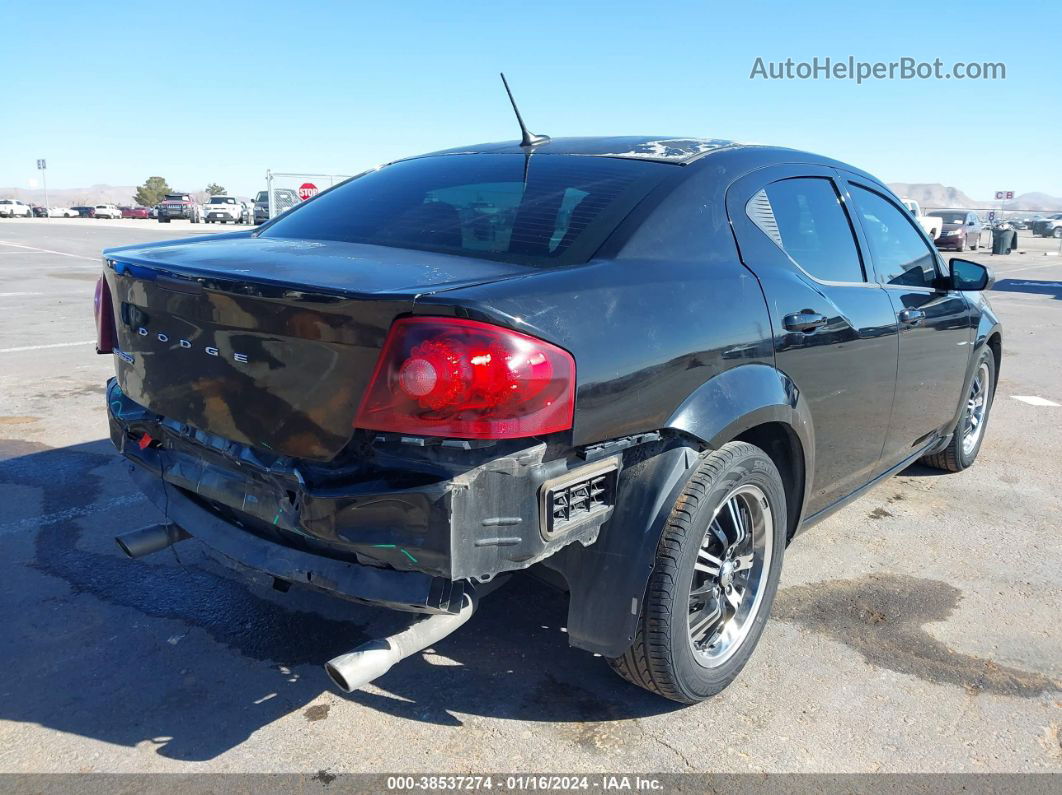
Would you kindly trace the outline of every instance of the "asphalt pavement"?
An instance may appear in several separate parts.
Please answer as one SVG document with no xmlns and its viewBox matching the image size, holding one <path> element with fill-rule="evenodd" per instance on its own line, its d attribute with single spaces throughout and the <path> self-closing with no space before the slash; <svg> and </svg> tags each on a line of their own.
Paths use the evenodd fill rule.
<svg viewBox="0 0 1062 795">
<path fill-rule="evenodd" d="M 194 539 L 138 562 L 121 557 L 112 536 L 161 518 L 131 484 L 107 437 L 103 392 L 114 363 L 93 351 L 92 298 L 102 247 L 229 230 L 233 227 L 83 219 L 0 220 L 0 731 L 0 772 L 347 772 L 854 771 L 1061 771 L 1062 767 L 1062 544 L 1062 459 L 1062 262 L 1057 241 L 1018 236 L 1024 254 L 964 254 L 994 267 L 998 280 L 990 300 L 1006 326 L 998 393 L 978 463 L 959 475 L 913 467 L 800 537 L 787 552 L 775 613 L 750 664 L 731 688 L 702 705 L 683 708 L 630 686 L 610 672 L 604 661 L 566 645 L 564 596 L 529 578 L 516 579 L 492 595 L 466 627 L 350 697 L 334 691 L 320 666 L 325 659 L 402 625 L 403 616 L 337 601 L 295 588 L 284 595 L 219 565 Z"/>
</svg>

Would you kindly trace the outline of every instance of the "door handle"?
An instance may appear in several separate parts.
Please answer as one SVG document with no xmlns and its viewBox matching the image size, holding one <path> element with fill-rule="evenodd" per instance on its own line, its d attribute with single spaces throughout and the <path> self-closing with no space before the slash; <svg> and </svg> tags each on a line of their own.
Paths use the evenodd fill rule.
<svg viewBox="0 0 1062 795">
<path fill-rule="evenodd" d="M 925 311 L 918 309 L 908 308 L 901 311 L 898 316 L 899 321 L 904 324 L 910 326 L 918 326 L 926 317 Z"/>
<path fill-rule="evenodd" d="M 806 309 L 799 312 L 785 315 L 783 319 L 783 327 L 787 330 L 793 332 L 798 332 L 809 333 L 828 324 L 828 317 L 810 310 Z"/>
</svg>

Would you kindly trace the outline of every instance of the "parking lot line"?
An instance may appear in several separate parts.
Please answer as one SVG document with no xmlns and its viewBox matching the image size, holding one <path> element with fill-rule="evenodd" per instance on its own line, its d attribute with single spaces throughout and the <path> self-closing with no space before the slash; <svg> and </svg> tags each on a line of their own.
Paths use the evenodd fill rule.
<svg viewBox="0 0 1062 795">
<path fill-rule="evenodd" d="M 1060 404 L 1038 396 L 1028 396 L 1012 395 L 1011 397 L 1016 400 L 1035 406 L 1048 407 L 1059 407 Z"/>
<path fill-rule="evenodd" d="M 83 341 L 59 343 L 29 346 L 25 346 L 2 349 L 0 349 L 0 354 L 37 350 L 70 347 L 89 344 L 95 342 L 95 340 Z"/>
<path fill-rule="evenodd" d="M 1044 264 L 1028 266 L 1005 270 L 994 270 L 997 275 L 1013 273 L 1029 270 L 1046 268 L 1051 267 L 1058 267 L 1060 263 L 1054 262 Z"/>
<path fill-rule="evenodd" d="M 80 255 L 52 250 L 45 249 L 14 243 L 7 241 L 0 241 L 0 245 L 4 245 L 40 253 L 44 253 L 98 262 L 100 258 Z"/>
</svg>

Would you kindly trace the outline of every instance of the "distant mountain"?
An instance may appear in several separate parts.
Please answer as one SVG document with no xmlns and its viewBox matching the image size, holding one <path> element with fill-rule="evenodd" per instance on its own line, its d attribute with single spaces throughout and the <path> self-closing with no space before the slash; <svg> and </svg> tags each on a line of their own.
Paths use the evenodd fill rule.
<svg viewBox="0 0 1062 795">
<path fill-rule="evenodd" d="M 980 205 L 960 190 L 937 183 L 888 183 L 889 187 L 899 196 L 917 201 L 922 208 L 973 208 Z"/>
<path fill-rule="evenodd" d="M 100 184 L 84 188 L 48 189 L 48 201 L 51 206 L 71 206 L 104 204 L 131 205 L 136 191 L 135 186 L 115 186 Z M 17 199 L 28 203 L 44 205 L 44 189 L 8 188 L 0 188 L 0 198 L 8 198 Z"/>
<path fill-rule="evenodd" d="M 997 209 L 1001 203 L 993 198 L 974 200 L 958 189 L 937 183 L 889 183 L 889 187 L 899 196 L 916 200 L 924 209 Z M 1062 211 L 1062 198 L 1039 192 L 1031 192 L 1016 196 L 1014 199 L 1006 202 L 1006 211 Z"/>
<path fill-rule="evenodd" d="M 135 204 L 134 197 L 137 190 L 137 186 L 114 186 L 103 184 L 97 184 L 86 188 L 48 189 L 48 203 L 54 207 L 65 207 L 100 204 L 131 205 Z M 7 188 L 0 187 L 0 198 L 9 198 L 40 205 L 44 205 L 44 192 L 42 188 L 32 189 L 11 187 Z M 209 200 L 209 194 L 204 191 L 192 191 L 191 194 L 196 202 L 205 203 Z"/>
<path fill-rule="evenodd" d="M 1006 205 L 1008 209 L 1023 210 L 1038 210 L 1057 211 L 1062 210 L 1062 198 L 1038 192 L 1031 192 L 1017 196 L 1013 201 L 1008 201 Z"/>
</svg>

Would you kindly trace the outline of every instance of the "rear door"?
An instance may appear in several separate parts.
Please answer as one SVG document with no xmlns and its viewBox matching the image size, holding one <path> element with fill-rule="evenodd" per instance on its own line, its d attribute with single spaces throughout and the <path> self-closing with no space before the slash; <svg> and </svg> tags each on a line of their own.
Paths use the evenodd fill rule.
<svg viewBox="0 0 1062 795">
<path fill-rule="evenodd" d="M 786 165 L 759 170 L 737 181 L 727 192 L 727 206 L 744 263 L 759 279 L 766 295 L 771 319 L 777 366 L 793 380 L 813 415 L 815 445 L 812 493 L 808 497 L 808 514 L 814 514 L 858 488 L 877 474 L 889 424 L 897 368 L 897 320 L 887 293 L 868 275 L 870 266 L 863 263 L 843 193 L 832 169 L 813 165 Z"/>
<path fill-rule="evenodd" d="M 890 466 L 913 454 L 922 443 L 938 431 L 947 431 L 957 410 L 968 367 L 974 332 L 968 303 L 961 293 L 940 289 L 944 264 L 924 233 L 881 187 L 852 177 L 848 181 L 853 207 L 878 281 L 889 296 L 899 328 L 899 364 L 892 420 L 883 455 L 884 464 Z"/>
</svg>

